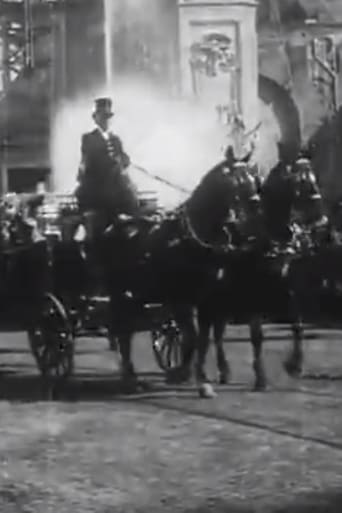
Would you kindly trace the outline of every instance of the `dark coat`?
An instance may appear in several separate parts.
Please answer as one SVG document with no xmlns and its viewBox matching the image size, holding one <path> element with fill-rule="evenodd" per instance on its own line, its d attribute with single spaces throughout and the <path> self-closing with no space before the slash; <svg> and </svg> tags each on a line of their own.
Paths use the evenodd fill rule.
<svg viewBox="0 0 342 513">
<path fill-rule="evenodd" d="M 133 213 L 137 207 L 138 202 L 133 184 L 131 182 L 125 170 L 130 165 L 130 160 L 128 156 L 124 151 L 121 141 L 116 135 L 111 134 L 107 142 L 97 128 L 91 132 L 83 135 L 81 146 L 82 160 L 78 176 L 79 186 L 76 193 L 81 208 L 98 210 L 110 212 L 118 212 Z"/>
</svg>

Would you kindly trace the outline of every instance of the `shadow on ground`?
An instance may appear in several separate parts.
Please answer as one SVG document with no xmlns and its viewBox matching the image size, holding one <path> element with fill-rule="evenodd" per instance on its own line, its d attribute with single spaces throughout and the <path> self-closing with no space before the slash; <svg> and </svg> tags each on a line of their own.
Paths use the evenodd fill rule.
<svg viewBox="0 0 342 513">
<path fill-rule="evenodd" d="M 0 367 L 0 400 L 23 402 L 32 402 L 50 400 L 73 402 L 97 402 L 109 401 L 126 397 L 134 397 L 147 399 L 170 396 L 198 399 L 198 388 L 194 380 L 182 385 L 176 385 L 166 384 L 164 373 L 152 372 L 143 372 L 139 374 L 138 388 L 135 384 L 123 383 L 117 374 L 109 373 L 103 373 L 99 375 L 96 371 L 79 372 L 75 377 L 65 380 L 49 379 L 43 378 L 39 375 L 25 374 L 27 365 L 22 364 L 18 370 L 9 369 Z M 280 387 L 275 384 L 270 386 L 270 391 L 286 394 L 292 393 L 309 395 L 313 397 L 325 396 L 330 397 L 332 393 L 308 388 L 298 388 L 298 384 L 308 384 L 315 381 L 342 381 L 342 375 L 332 375 L 328 373 L 304 374 L 303 379 L 294 381 L 289 385 Z M 213 385 L 218 394 L 225 393 L 251 393 L 253 386 L 252 382 L 240 382 L 235 381 L 223 386 L 214 382 Z"/>
<path fill-rule="evenodd" d="M 197 503 L 195 498 L 184 501 L 181 497 L 169 496 L 165 493 L 159 500 L 154 497 L 153 504 L 146 504 L 139 506 L 128 504 L 126 509 L 123 505 L 118 508 L 109 506 L 92 509 L 95 513 L 109 513 L 129 511 L 136 513 L 262 513 L 341 513 L 342 493 L 334 491 L 329 492 L 297 494 L 295 498 L 273 497 L 262 497 L 260 493 L 256 498 L 246 490 L 244 494 L 244 499 L 222 499 L 211 496 Z M 0 487 L 0 504 L 4 509 L 4 513 L 8 512 L 23 513 L 34 509 L 26 509 L 31 500 L 25 493 L 20 496 L 12 490 L 5 487 Z M 39 503 L 40 507 L 39 512 L 44 508 L 45 497 L 40 497 Z M 75 513 L 82 513 L 76 503 L 72 508 Z M 89 511 L 86 501 L 83 505 L 85 511 Z M 49 506 L 53 503 L 53 498 L 49 496 Z M 63 507 L 63 512 L 68 510 Z"/>
<path fill-rule="evenodd" d="M 183 506 L 176 500 L 172 498 L 162 500 L 159 507 L 153 507 L 149 508 L 149 513 L 159 513 L 172 511 L 176 513 L 262 513 L 341 513 L 342 492 L 309 493 L 301 495 L 297 495 L 295 499 L 278 499 L 276 504 L 271 502 L 267 497 L 250 498 L 247 489 L 244 500 L 225 500 L 217 498 L 210 498 L 195 506 Z M 137 513 L 146 513 L 146 508 L 138 509 L 133 509 Z M 102 512 L 109 513 L 113 511 L 109 509 Z"/>
<path fill-rule="evenodd" d="M 172 393 L 176 394 L 183 393 L 188 397 L 192 395 L 198 397 L 198 391 L 194 383 L 176 386 L 166 384 L 162 373 L 153 372 L 149 373 L 143 373 L 139 375 L 138 387 L 134 384 L 123 383 L 118 376 L 110 373 L 100 375 L 90 372 L 79 373 L 76 377 L 68 380 L 60 380 L 43 378 L 39 375 L 25 374 L 5 369 L 0 373 L 0 400 L 24 402 L 33 402 L 45 400 L 80 401 L 90 402 L 95 401 L 101 402 L 132 395 L 143 395 Z"/>
</svg>

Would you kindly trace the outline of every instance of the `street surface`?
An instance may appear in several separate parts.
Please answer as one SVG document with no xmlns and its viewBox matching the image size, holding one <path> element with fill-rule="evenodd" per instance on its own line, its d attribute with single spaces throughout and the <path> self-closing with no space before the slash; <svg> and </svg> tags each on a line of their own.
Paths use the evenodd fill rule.
<svg viewBox="0 0 342 513">
<path fill-rule="evenodd" d="M 215 400 L 200 400 L 195 385 L 176 387 L 166 386 L 153 358 L 148 335 L 136 336 L 134 351 L 136 365 L 151 387 L 145 394 L 123 395 L 113 373 L 118 363 L 105 340 L 78 340 L 75 378 L 65 387 L 58 402 L 47 403 L 24 334 L 0 334 L 0 513 L 33 513 L 188 512 L 238 513 L 257 512 L 341 512 L 342 503 L 342 332 L 337 330 L 307 330 L 305 343 L 306 363 L 304 380 L 289 379 L 281 367 L 290 345 L 289 331 L 282 327 L 266 327 L 265 357 L 271 388 L 265 393 L 252 393 L 253 376 L 248 331 L 243 326 L 227 329 L 227 349 L 233 373 L 232 384 L 217 388 L 218 396 Z M 211 377 L 215 379 L 214 359 L 211 355 L 208 367 Z"/>
</svg>

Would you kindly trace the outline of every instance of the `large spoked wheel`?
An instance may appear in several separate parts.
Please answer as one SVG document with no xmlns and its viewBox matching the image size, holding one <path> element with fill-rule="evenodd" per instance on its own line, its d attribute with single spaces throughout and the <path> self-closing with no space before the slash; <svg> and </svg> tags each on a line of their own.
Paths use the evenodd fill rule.
<svg viewBox="0 0 342 513">
<path fill-rule="evenodd" d="M 158 329 L 152 331 L 152 347 L 155 359 L 160 369 L 166 372 L 172 369 L 180 367 L 182 363 L 182 344 L 180 331 L 175 321 L 170 321 L 165 323 Z"/>
<path fill-rule="evenodd" d="M 38 367 L 43 377 L 60 378 L 68 378 L 73 374 L 74 366 L 74 340 L 72 327 L 62 303 L 52 294 L 46 294 L 43 299 L 40 310 L 34 322 L 27 332 L 32 353 L 35 358 Z"/>
</svg>

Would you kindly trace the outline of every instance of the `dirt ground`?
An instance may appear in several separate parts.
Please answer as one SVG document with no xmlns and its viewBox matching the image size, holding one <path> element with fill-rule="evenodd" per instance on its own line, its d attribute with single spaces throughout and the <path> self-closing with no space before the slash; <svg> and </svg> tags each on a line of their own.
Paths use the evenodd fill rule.
<svg viewBox="0 0 342 513">
<path fill-rule="evenodd" d="M 307 331 L 306 350 L 306 377 L 300 381 L 290 380 L 280 366 L 290 344 L 287 330 L 268 327 L 265 354 L 271 385 L 269 391 L 263 394 L 252 392 L 251 352 L 245 328 L 234 328 L 228 332 L 231 342 L 226 345 L 233 371 L 233 384 L 217 389 L 218 397 L 213 400 L 200 400 L 194 386 L 167 388 L 155 365 L 147 336 L 140 336 L 135 342 L 135 359 L 145 378 L 151 382 L 151 391 L 137 396 L 121 395 L 112 373 L 117 365 L 104 340 L 83 340 L 78 343 L 76 377 L 58 402 L 50 403 L 41 401 L 41 386 L 23 335 L 1 334 L 0 344 L 0 513 L 109 513 L 113 512 L 170 513 L 253 513 L 284 512 L 326 513 L 342 511 L 342 331 Z M 215 370 L 212 357 L 209 366 L 213 378 Z"/>
</svg>

